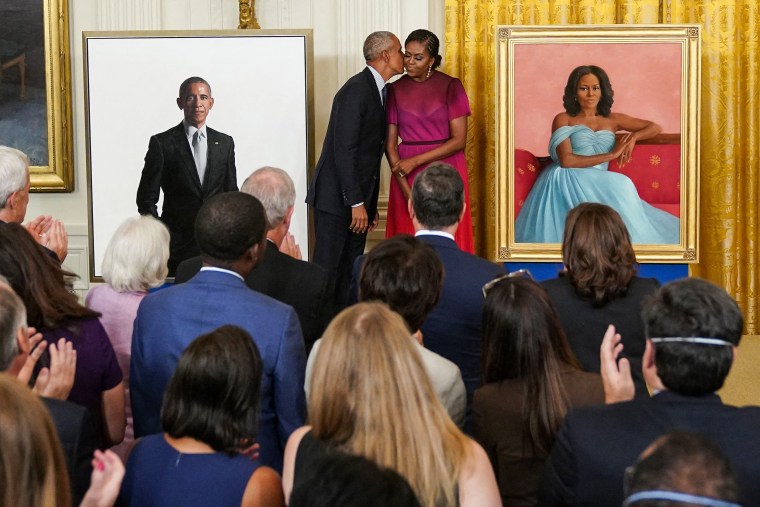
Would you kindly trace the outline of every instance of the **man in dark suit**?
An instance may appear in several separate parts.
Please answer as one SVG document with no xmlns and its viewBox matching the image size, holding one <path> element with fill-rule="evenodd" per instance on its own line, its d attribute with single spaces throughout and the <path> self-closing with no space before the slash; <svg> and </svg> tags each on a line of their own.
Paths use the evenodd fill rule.
<svg viewBox="0 0 760 507">
<path fill-rule="evenodd" d="M 68 380 L 56 370 L 59 363 L 52 362 L 47 375 L 48 383 L 43 389 L 40 374 L 34 388 L 49 411 L 64 452 L 72 493 L 73 504 L 78 505 L 89 487 L 92 470 L 91 463 L 96 446 L 95 428 L 89 411 L 84 407 L 63 400 L 67 397 L 73 382 L 73 368 Z M 34 352 L 30 351 L 29 333 L 26 324 L 26 311 L 22 301 L 4 281 L 0 281 L 0 372 L 26 380 L 45 347 L 38 345 Z M 62 348 L 61 353 L 66 355 L 66 350 Z M 61 399 L 55 399 L 48 396 L 55 396 Z M 20 373 L 26 369 L 26 375 Z"/>
<path fill-rule="evenodd" d="M 295 200 L 295 187 L 288 173 L 279 168 L 263 167 L 253 172 L 245 181 L 241 187 L 241 192 L 252 195 L 260 200 L 266 212 L 268 225 L 266 250 L 262 259 L 246 278 L 246 285 L 252 289 L 292 306 L 298 315 L 304 337 L 307 355 L 315 342 L 321 335 L 332 316 L 332 302 L 327 300 L 328 281 L 326 272 L 318 265 L 300 260 L 279 250 L 291 237 L 289 231 Z M 190 279 L 200 270 L 202 263 L 199 256 L 184 261 L 178 266 L 175 279 L 175 283 L 182 283 Z M 296 247 L 296 253 L 301 250 Z"/>
<path fill-rule="evenodd" d="M 705 280 L 690 278 L 672 282 L 660 288 L 645 305 L 642 314 L 647 334 L 647 343 L 642 362 L 643 375 L 654 396 L 634 399 L 634 387 L 628 360 L 620 357 L 622 346 L 613 326 L 606 331 L 601 351 L 601 369 L 608 405 L 575 409 L 568 414 L 558 434 L 544 472 L 541 505 L 620 505 L 623 499 L 623 479 L 626 469 L 651 442 L 668 431 L 677 429 L 700 433 L 711 439 L 730 460 L 739 482 L 742 506 L 760 506 L 760 407 L 739 408 L 723 404 L 715 391 L 721 388 L 732 364 L 742 334 L 743 318 L 737 304 L 724 290 Z"/>
<path fill-rule="evenodd" d="M 445 163 L 433 163 L 417 176 L 413 183 L 409 209 L 417 237 L 432 246 L 442 261 L 445 272 L 443 286 L 438 304 L 428 316 L 422 326 L 425 347 L 453 362 L 460 368 L 467 394 L 466 429 L 471 425 L 471 405 L 473 392 L 479 386 L 481 326 L 483 306 L 482 286 L 497 276 L 504 274 L 504 268 L 459 249 L 454 240 L 454 236 L 465 211 L 464 194 L 464 183 L 455 168 Z"/>
<path fill-rule="evenodd" d="M 151 137 L 136 197 L 138 212 L 159 218 L 157 207 L 160 191 L 163 189 L 164 199 L 160 218 L 171 232 L 169 267 L 169 275 L 173 277 L 178 263 L 200 253 L 193 233 L 194 221 L 204 200 L 222 192 L 237 190 L 237 181 L 233 138 L 206 126 L 206 119 L 214 103 L 210 85 L 201 77 L 190 77 L 181 84 L 177 101 L 178 107 L 184 111 L 184 119 L 182 123 L 164 132 Z"/>
<path fill-rule="evenodd" d="M 334 299 L 337 309 L 345 306 L 353 261 L 364 252 L 367 232 L 373 230 L 377 223 L 377 206 L 380 162 L 385 148 L 386 118 L 384 107 L 385 83 L 394 76 L 403 72 L 403 53 L 398 38 L 390 32 L 373 32 L 364 42 L 363 51 L 367 66 L 363 71 L 349 79 L 335 95 L 321 155 L 308 189 L 306 201 L 313 208 L 315 242 L 312 261 L 326 269 L 334 288 Z"/>
<path fill-rule="evenodd" d="M 261 463 L 281 471 L 283 450 L 290 433 L 304 423 L 305 413 L 304 389 L 305 354 L 302 334 L 297 316 L 292 308 L 246 287 L 244 281 L 263 254 L 265 247 L 266 216 L 261 203 L 253 196 L 239 192 L 228 192 L 210 198 L 199 211 L 195 229 L 203 263 L 201 271 L 188 282 L 147 295 L 139 306 L 134 324 L 130 376 L 130 381 L 135 437 L 161 432 L 160 413 L 164 391 L 181 353 L 194 338 L 226 324 L 238 325 L 250 333 L 259 349 L 264 367 L 261 391 L 261 407 L 258 436 Z"/>
</svg>

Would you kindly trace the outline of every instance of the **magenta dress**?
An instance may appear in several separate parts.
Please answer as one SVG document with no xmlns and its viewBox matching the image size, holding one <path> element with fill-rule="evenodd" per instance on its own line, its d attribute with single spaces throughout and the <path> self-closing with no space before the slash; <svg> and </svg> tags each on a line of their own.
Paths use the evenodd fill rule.
<svg viewBox="0 0 760 507">
<path fill-rule="evenodd" d="M 387 123 L 397 125 L 401 142 L 398 147 L 399 156 L 404 159 L 429 151 L 450 138 L 449 122 L 456 118 L 470 115 L 469 101 L 461 81 L 436 70 L 429 78 L 422 82 L 415 81 L 406 75 L 390 85 L 387 97 Z M 455 236 L 456 241 L 461 250 L 471 253 L 474 251 L 467 166 L 464 151 L 459 151 L 439 161 L 449 163 L 458 170 L 464 182 L 466 210 Z M 386 232 L 386 238 L 402 233 L 414 234 L 414 229 L 408 213 L 407 202 L 396 180 L 392 177 L 390 187 Z M 406 177 L 411 186 L 414 179 L 426 166 L 419 166 Z"/>
</svg>

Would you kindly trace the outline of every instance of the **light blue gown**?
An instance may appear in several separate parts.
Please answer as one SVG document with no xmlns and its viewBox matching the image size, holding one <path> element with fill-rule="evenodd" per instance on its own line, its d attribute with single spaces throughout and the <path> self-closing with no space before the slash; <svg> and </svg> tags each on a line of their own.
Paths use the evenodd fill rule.
<svg viewBox="0 0 760 507">
<path fill-rule="evenodd" d="M 517 217 L 515 224 L 515 241 L 531 243 L 561 243 L 565 218 L 570 209 L 583 202 L 595 202 L 605 204 L 618 211 L 628 229 L 633 243 L 656 244 L 673 244 L 679 242 L 680 220 L 671 214 L 651 206 L 640 198 L 632 181 L 626 175 L 608 171 L 608 162 L 581 169 L 561 167 L 558 162 L 557 147 L 569 137 L 574 154 L 586 156 L 609 153 L 615 143 L 615 134 L 608 130 L 594 131 L 585 125 L 562 126 L 552 133 L 548 150 L 554 162 L 541 171 Z"/>
</svg>

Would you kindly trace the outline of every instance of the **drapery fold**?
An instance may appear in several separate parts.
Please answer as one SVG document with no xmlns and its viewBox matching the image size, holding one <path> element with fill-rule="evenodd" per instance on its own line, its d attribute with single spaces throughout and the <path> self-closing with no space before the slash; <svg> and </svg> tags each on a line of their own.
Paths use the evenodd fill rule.
<svg viewBox="0 0 760 507">
<path fill-rule="evenodd" d="M 445 0 L 445 71 L 461 79 L 469 96 L 473 113 L 470 117 L 466 153 L 468 159 L 476 249 L 480 254 L 495 250 L 495 238 L 482 232 L 493 230 L 495 218 L 495 93 L 494 26 L 498 24 L 674 24 L 697 23 L 702 25 L 701 91 L 700 264 L 691 266 L 691 274 L 708 279 L 726 288 L 737 300 L 745 316 L 747 334 L 760 333 L 760 279 L 758 217 L 760 210 L 760 20 L 760 4 L 755 0 Z"/>
</svg>

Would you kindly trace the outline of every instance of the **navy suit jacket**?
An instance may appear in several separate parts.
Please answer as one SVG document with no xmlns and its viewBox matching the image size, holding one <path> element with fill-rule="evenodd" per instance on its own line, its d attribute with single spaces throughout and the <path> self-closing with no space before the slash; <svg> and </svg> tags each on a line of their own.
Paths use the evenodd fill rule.
<svg viewBox="0 0 760 507">
<path fill-rule="evenodd" d="M 666 390 L 650 398 L 638 398 L 632 401 L 601 406 L 583 407 L 571 410 L 561 427 L 545 468 L 540 506 L 596 505 L 601 506 L 621 505 L 623 498 L 623 480 L 625 468 L 633 464 L 641 452 L 658 437 L 671 430 L 678 429 L 700 433 L 711 439 L 728 457 L 737 476 L 741 491 L 741 504 L 746 507 L 760 507 L 760 407 L 739 408 L 723 404 L 718 396 L 713 394 L 700 397 L 686 397 Z"/>
<path fill-rule="evenodd" d="M 262 464 L 281 470 L 284 447 L 291 432 L 305 423 L 304 379 L 305 367 L 305 354 L 302 335 L 297 316 L 292 308 L 264 295 L 251 290 L 238 278 L 229 273 L 213 271 L 202 271 L 188 282 L 146 296 L 140 304 L 134 323 L 130 377 L 130 385 L 135 434 L 138 437 L 161 432 L 160 412 L 164 391 L 181 353 L 197 337 L 226 324 L 238 325 L 251 334 L 261 354 L 264 370 L 261 389 L 261 407 L 258 440 L 261 446 L 260 459 Z"/>
<path fill-rule="evenodd" d="M 375 217 L 377 207 L 380 163 L 385 148 L 386 114 L 373 75 L 366 67 L 363 71 L 350 78 L 337 93 L 334 98 L 329 122 L 321 154 L 308 190 L 306 202 L 317 209 L 331 214 L 350 217 L 352 205 L 364 202 L 370 221 Z"/>
<path fill-rule="evenodd" d="M 179 261 L 200 254 L 194 237 L 194 225 L 197 214 L 204 201 L 218 193 L 238 190 L 234 151 L 234 142 L 232 137 L 207 127 L 207 164 L 203 182 L 200 181 L 183 123 L 151 137 L 136 197 L 138 212 L 159 218 L 157 204 L 161 190 L 165 193 L 160 218 L 171 232 L 169 267 L 172 276 Z"/>
</svg>

